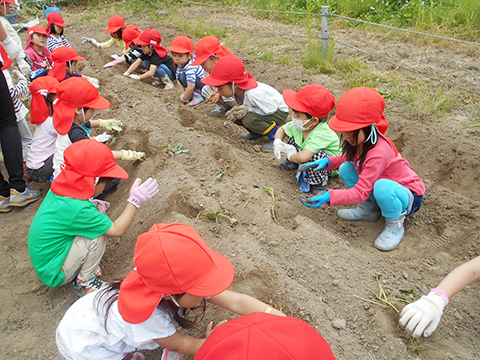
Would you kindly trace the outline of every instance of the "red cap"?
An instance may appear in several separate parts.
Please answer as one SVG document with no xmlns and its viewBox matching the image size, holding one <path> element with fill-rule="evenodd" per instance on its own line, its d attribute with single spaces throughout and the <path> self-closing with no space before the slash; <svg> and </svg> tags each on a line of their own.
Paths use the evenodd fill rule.
<svg viewBox="0 0 480 360">
<path fill-rule="evenodd" d="M 86 60 L 86 58 L 79 56 L 77 52 L 73 48 L 66 46 L 60 46 L 52 51 L 51 56 L 52 56 L 53 64 L 52 69 L 49 71 L 48 76 L 53 76 L 59 81 L 65 80 L 66 75 L 66 69 L 65 64 L 69 61 L 77 61 Z"/>
<path fill-rule="evenodd" d="M 5 2 L 13 5 L 18 7 L 18 5 L 12 0 L 4 0 L 0 1 L 1 2 Z"/>
<path fill-rule="evenodd" d="M 59 83 L 54 77 L 42 76 L 38 77 L 32 81 L 29 87 L 32 97 L 30 109 L 30 122 L 33 124 L 38 124 L 43 123 L 50 114 L 49 109 L 45 101 L 45 96 L 50 93 L 56 93 L 56 89 Z"/>
<path fill-rule="evenodd" d="M 142 46 L 149 46 L 149 45 L 153 46 L 158 55 L 162 58 L 167 55 L 167 51 L 161 44 L 161 35 L 157 30 L 153 29 L 147 29 L 137 38 L 133 41 L 138 45 Z"/>
<path fill-rule="evenodd" d="M 126 26 L 122 33 L 122 37 L 125 42 L 125 50 L 127 50 L 131 44 L 137 38 L 142 34 L 142 32 L 136 25 L 132 24 L 127 26 Z"/>
<path fill-rule="evenodd" d="M 2 70 L 8 69 L 11 66 L 12 62 L 12 61 L 8 56 L 8 55 L 2 45 L 0 43 L 0 53 L 3 60 L 3 66 L 1 67 L 1 71 Z"/>
<path fill-rule="evenodd" d="M 107 33 L 114 33 L 123 28 L 126 27 L 125 21 L 124 20 L 121 16 L 117 15 L 113 15 L 115 16 L 110 17 L 108 21 L 108 28 L 104 31 Z"/>
<path fill-rule="evenodd" d="M 192 40 L 189 37 L 182 35 L 174 38 L 170 47 L 167 47 L 168 50 L 175 53 L 186 54 L 191 53 L 193 54 L 194 49 L 194 45 Z"/>
<path fill-rule="evenodd" d="M 164 294 L 178 294 L 187 293 L 198 297 L 214 296 L 226 290 L 232 282 L 234 277 L 234 267 L 226 257 L 215 251 L 210 249 L 194 228 L 188 225 L 179 223 L 172 224 L 156 224 L 147 232 L 138 236 L 133 260 L 136 267 L 122 282 L 118 299 L 118 308 L 122 317 L 126 322 L 134 324 L 141 323 L 149 318 L 161 300 Z"/>
<path fill-rule="evenodd" d="M 318 118 L 325 118 L 335 106 L 335 98 L 331 92 L 328 89 L 321 85 L 315 84 L 310 84 L 298 90 L 298 92 L 288 89 L 284 90 L 282 94 L 285 102 L 289 107 L 295 111 L 306 113 Z"/>
<path fill-rule="evenodd" d="M 67 134 L 71 127 L 76 109 L 86 107 L 96 109 L 106 109 L 110 106 L 110 102 L 106 99 L 100 96 L 97 89 L 92 84 L 82 77 L 72 77 L 60 83 L 57 87 L 57 97 L 53 103 L 54 112 L 53 119 L 53 124 L 58 133 L 62 135 Z"/>
<path fill-rule="evenodd" d="M 245 68 L 242 61 L 238 56 L 230 55 L 222 58 L 215 64 L 210 75 L 202 80 L 204 84 L 212 86 L 220 86 L 233 81 L 239 87 L 244 90 L 255 88 L 258 85 L 256 81 L 249 73 L 245 73 Z"/>
<path fill-rule="evenodd" d="M 334 356 L 326 340 L 311 326 L 302 320 L 263 313 L 251 313 L 251 314 L 232 320 L 216 328 L 203 344 L 196 354 L 194 360 L 253 360 L 264 359 L 287 360 L 335 360 Z"/>
<path fill-rule="evenodd" d="M 228 48 L 221 44 L 218 38 L 212 35 L 203 38 L 199 40 L 196 46 L 195 52 L 196 54 L 196 58 L 192 64 L 193 65 L 200 65 L 204 63 L 211 56 L 215 54 L 220 58 L 225 56 L 232 55 Z"/>
<path fill-rule="evenodd" d="M 385 134 L 388 128 L 388 124 L 384 115 L 385 101 L 381 94 L 377 90 L 366 87 L 357 87 L 349 90 L 338 99 L 336 113 L 330 120 L 328 124 L 331 129 L 337 132 L 346 132 L 358 130 L 373 124 L 383 136 L 391 145 L 395 153 L 398 154 L 398 150 L 392 141 Z"/>
<path fill-rule="evenodd" d="M 64 162 L 61 166 L 62 170 L 52 183 L 51 188 L 52 192 L 58 195 L 77 199 L 86 200 L 93 196 L 95 188 L 95 178 L 102 177 L 126 179 L 130 176 L 123 168 L 116 164 L 112 151 L 107 145 L 92 139 L 85 139 L 76 142 L 69 146 L 64 152 Z"/>
<path fill-rule="evenodd" d="M 28 35 L 27 42 L 26 46 L 28 47 L 30 44 L 33 34 L 38 33 L 36 34 L 41 34 L 47 36 L 48 36 L 47 32 L 46 31 L 42 26 L 38 25 L 35 25 L 29 28 L 28 29 Z"/>
<path fill-rule="evenodd" d="M 67 27 L 67 26 L 64 22 L 63 18 L 62 17 L 59 13 L 55 12 L 52 12 L 48 14 L 47 18 L 47 22 L 46 31 L 49 36 L 50 34 L 51 23 L 61 27 Z"/>
</svg>

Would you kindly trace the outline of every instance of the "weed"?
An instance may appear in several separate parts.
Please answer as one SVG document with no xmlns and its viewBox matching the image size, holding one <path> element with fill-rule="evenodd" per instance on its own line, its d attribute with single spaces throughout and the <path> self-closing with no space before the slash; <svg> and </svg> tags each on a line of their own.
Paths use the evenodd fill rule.
<svg viewBox="0 0 480 360">
<path fill-rule="evenodd" d="M 219 182 L 221 180 L 224 175 L 225 175 L 227 170 L 229 167 L 229 163 L 227 162 L 226 161 L 223 165 L 223 169 L 220 174 L 217 175 L 216 178 Z"/>
<path fill-rule="evenodd" d="M 424 338 L 421 337 L 416 339 L 410 336 L 409 335 L 410 342 L 407 346 L 408 351 L 412 353 L 413 352 L 417 353 L 418 354 L 425 350 L 425 345 L 423 342 Z"/>
<path fill-rule="evenodd" d="M 216 222 L 216 225 L 214 229 L 214 234 L 219 237 L 220 227 L 220 226 L 223 221 L 223 219 L 228 219 L 231 227 L 234 227 L 238 225 L 238 221 L 234 218 L 224 214 L 219 210 L 213 210 L 215 211 L 210 211 L 202 213 L 201 213 L 196 217 L 204 216 L 208 218 L 208 219 Z"/>
<path fill-rule="evenodd" d="M 268 204 L 270 209 L 272 219 L 278 224 L 278 222 L 276 218 L 275 205 L 275 198 L 274 189 L 271 187 L 264 186 L 263 191 L 269 194 L 272 200 L 265 203 Z"/>
</svg>

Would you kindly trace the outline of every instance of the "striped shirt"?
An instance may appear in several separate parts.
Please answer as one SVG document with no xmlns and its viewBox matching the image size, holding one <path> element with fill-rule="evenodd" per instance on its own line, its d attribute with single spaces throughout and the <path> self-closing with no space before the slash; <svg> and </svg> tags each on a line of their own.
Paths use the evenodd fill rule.
<svg viewBox="0 0 480 360">
<path fill-rule="evenodd" d="M 29 112 L 28 108 L 24 105 L 20 99 L 27 94 L 29 94 L 29 89 L 27 81 L 24 79 L 19 79 L 16 86 L 14 84 L 9 71 L 7 70 L 3 70 L 4 75 L 6 80 L 13 103 L 14 107 L 15 115 L 16 113 L 17 122 L 24 119 Z"/>
<path fill-rule="evenodd" d="M 193 66 L 191 65 L 194 60 L 193 58 L 183 67 L 177 65 L 177 78 L 184 87 L 187 87 L 188 82 L 196 84 L 196 88 L 202 88 L 204 84 L 200 81 L 205 78 L 203 67 L 202 69 L 201 65 Z"/>
<path fill-rule="evenodd" d="M 51 52 L 55 49 L 61 46 L 66 46 L 71 47 L 71 45 L 67 39 L 62 35 L 60 35 L 58 39 L 56 38 L 52 35 L 50 35 L 47 39 L 47 43 L 46 45 L 49 51 Z"/>
</svg>

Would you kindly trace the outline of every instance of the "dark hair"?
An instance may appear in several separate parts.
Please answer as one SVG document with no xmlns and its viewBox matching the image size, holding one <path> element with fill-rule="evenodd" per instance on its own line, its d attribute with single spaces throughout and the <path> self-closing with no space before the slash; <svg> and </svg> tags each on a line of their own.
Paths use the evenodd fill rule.
<svg viewBox="0 0 480 360">
<path fill-rule="evenodd" d="M 61 29 L 62 29 L 60 33 L 56 33 L 55 28 L 55 24 L 51 23 L 50 26 L 50 33 L 61 35 L 63 35 L 64 29 L 62 26 Z"/>
<path fill-rule="evenodd" d="M 44 97 L 45 101 L 50 113 L 50 116 L 54 115 L 53 114 L 53 102 L 56 97 L 56 94 L 54 93 L 49 93 L 45 96 Z"/>
<path fill-rule="evenodd" d="M 96 308 L 98 314 L 101 307 L 105 315 L 104 326 L 106 331 L 108 334 L 107 325 L 108 315 L 111 307 L 118 299 L 121 284 L 123 280 L 118 280 L 108 284 L 104 289 L 99 290 L 95 296 Z M 199 319 L 203 319 L 205 315 L 206 305 L 204 298 L 198 307 L 200 310 L 200 314 L 195 315 L 194 319 L 190 320 L 183 316 L 189 313 L 189 309 L 181 314 L 178 307 L 173 302 L 169 300 L 162 299 L 157 306 L 158 308 L 161 304 L 171 315 L 174 319 L 181 327 L 186 329 L 191 328 L 196 324 Z"/>
<path fill-rule="evenodd" d="M 118 38 L 116 39 L 122 40 L 123 38 L 123 32 L 124 28 L 120 28 L 120 29 L 113 33 L 111 33 L 111 36 L 114 37 L 113 35 L 116 34 L 118 35 Z"/>
<path fill-rule="evenodd" d="M 342 152 L 346 157 L 348 161 L 353 161 L 353 160 L 359 149 L 358 138 L 360 131 L 363 131 L 367 137 L 370 132 L 372 128 L 370 125 L 358 130 L 353 131 L 354 136 L 356 145 L 352 145 L 344 138 L 343 133 L 341 136 Z M 363 143 L 362 154 L 358 154 L 358 158 L 359 170 L 362 171 L 362 167 L 368 152 L 370 150 L 376 145 L 372 143 L 371 138 L 369 138 Z"/>
</svg>

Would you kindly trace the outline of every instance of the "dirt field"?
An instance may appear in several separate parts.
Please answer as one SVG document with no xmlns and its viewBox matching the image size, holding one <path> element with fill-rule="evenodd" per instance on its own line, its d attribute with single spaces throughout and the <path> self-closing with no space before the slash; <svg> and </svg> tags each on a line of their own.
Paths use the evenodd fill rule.
<svg viewBox="0 0 480 360">
<path fill-rule="evenodd" d="M 140 163 L 119 162 L 130 173 L 130 179 L 121 182 L 115 192 L 105 198 L 113 204 L 107 214 L 113 219 L 122 213 L 132 182 L 137 178 L 155 177 L 161 183 L 161 191 L 153 200 L 143 205 L 122 239 L 110 238 L 102 264 L 105 281 L 125 277 L 133 267 L 132 258 L 136 237 L 158 222 L 183 222 L 194 226 L 211 247 L 227 256 L 236 267 L 236 277 L 231 289 L 253 295 L 293 316 L 309 322 L 327 339 L 337 359 L 480 359 L 480 282 L 475 283 L 456 296 L 446 310 L 440 326 L 431 338 L 412 348 L 410 339 L 398 325 L 398 315 L 394 310 L 378 301 L 375 296 L 379 291 L 377 276 L 391 297 L 403 296 L 398 289 L 412 290 L 419 296 L 428 292 L 453 268 L 479 254 L 480 243 L 479 142 L 480 128 L 470 118 L 478 98 L 466 97 L 464 103 L 442 119 L 420 120 L 407 117 L 404 105 L 397 99 L 388 100 L 386 112 L 390 127 L 387 133 L 427 186 L 422 210 L 407 219 L 405 236 L 398 249 L 388 253 L 379 252 L 371 245 L 385 224 L 382 219 L 375 223 L 348 223 L 337 218 L 335 208 L 308 209 L 298 201 L 299 191 L 292 172 L 282 171 L 273 155 L 259 151 L 265 140 L 250 142 L 238 139 L 242 129 L 224 120 L 208 116 L 213 104 L 202 104 L 192 109 L 182 104 L 177 90 L 165 91 L 145 81 L 139 82 L 122 76 L 125 66 L 102 69 L 116 49 L 100 50 L 80 43 L 80 36 L 90 36 L 104 41 L 109 37 L 103 32 L 109 15 L 104 8 L 98 18 L 82 23 L 81 14 L 63 13 L 69 27 L 65 34 L 76 50 L 88 60 L 78 64 L 81 73 L 98 78 L 101 84 L 100 93 L 112 102 L 111 108 L 97 114 L 98 118 L 119 118 L 127 127 L 111 148 L 140 150 L 147 153 L 147 160 Z M 27 240 L 29 225 L 41 201 L 22 209 L 16 209 L 0 218 L 0 242 L 3 255 L 0 259 L 0 324 L 2 357 L 6 359 L 59 359 L 54 342 L 54 331 L 63 314 L 76 299 L 71 287 L 47 288 L 36 277 L 28 257 Z M 478 87 L 478 49 L 387 40 L 356 29 L 336 32 L 337 38 L 368 42 L 367 46 L 382 52 L 403 54 L 402 63 L 441 76 L 453 66 L 468 70 L 456 74 L 455 80 Z M 253 59 L 235 45 L 241 35 L 229 33 L 228 44 L 233 52 L 243 58 L 247 69 L 257 80 L 268 83 L 281 91 L 287 88 L 296 89 L 315 81 L 328 87 L 337 98 L 347 90 L 343 81 L 325 75 L 310 76 L 297 69 Z M 183 16 L 200 17 L 210 24 L 241 27 L 248 20 L 252 28 L 295 34 L 300 28 L 204 8 L 184 8 Z M 122 14 L 128 23 L 134 23 L 142 29 L 153 27 L 159 30 L 166 47 L 181 31 L 157 22 L 149 22 L 147 13 Z M 238 227 L 222 222 L 216 235 L 216 224 L 199 213 L 217 210 L 237 219 Z M 199 335 L 208 321 L 235 317 L 210 305 L 205 320 L 193 334 Z M 262 190 L 265 186 L 274 188 L 276 223 L 272 218 L 269 208 L 270 196 Z M 171 155 L 164 146 L 180 144 L 189 152 Z M 377 71 L 392 71 L 392 67 L 379 63 Z M 227 162 L 229 166 L 221 180 L 216 180 Z M 263 39 L 252 35 L 248 47 Z M 337 177 L 331 184 L 332 188 L 342 187 Z M 147 354 L 147 359 L 158 358 L 159 351 Z M 391 301 L 400 310 L 403 303 Z M 40 184 L 44 195 L 49 187 Z"/>
</svg>

